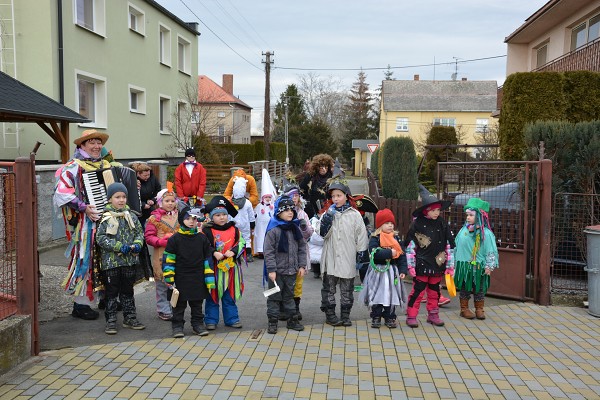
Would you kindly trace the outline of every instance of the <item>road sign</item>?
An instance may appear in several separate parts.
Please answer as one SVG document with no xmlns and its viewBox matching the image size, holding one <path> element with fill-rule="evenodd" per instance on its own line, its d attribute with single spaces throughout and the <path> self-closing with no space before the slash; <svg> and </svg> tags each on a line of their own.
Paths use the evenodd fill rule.
<svg viewBox="0 0 600 400">
<path fill-rule="evenodd" d="M 368 150 L 369 148 L 370 153 L 374 153 L 377 149 L 379 146 L 379 144 L 367 144 Z"/>
</svg>

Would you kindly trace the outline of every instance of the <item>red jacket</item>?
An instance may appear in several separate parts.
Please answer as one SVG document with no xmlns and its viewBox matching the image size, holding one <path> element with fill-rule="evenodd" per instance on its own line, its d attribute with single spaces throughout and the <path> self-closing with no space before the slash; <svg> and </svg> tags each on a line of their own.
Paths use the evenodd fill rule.
<svg viewBox="0 0 600 400">
<path fill-rule="evenodd" d="M 206 185 L 206 170 L 200 163 L 196 162 L 192 171 L 192 176 L 188 172 L 185 163 L 180 164 L 175 171 L 175 184 L 177 197 L 182 199 L 185 197 L 191 198 L 195 195 L 199 199 L 204 197 Z"/>
</svg>

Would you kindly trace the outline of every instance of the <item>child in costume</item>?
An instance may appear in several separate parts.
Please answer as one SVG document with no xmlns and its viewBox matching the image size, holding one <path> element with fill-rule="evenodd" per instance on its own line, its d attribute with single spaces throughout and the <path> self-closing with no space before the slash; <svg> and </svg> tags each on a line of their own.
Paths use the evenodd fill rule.
<svg viewBox="0 0 600 400">
<path fill-rule="evenodd" d="M 173 307 L 172 326 L 173 338 L 184 338 L 184 316 L 188 303 L 191 311 L 191 324 L 193 333 L 202 337 L 208 335 L 202 310 L 202 303 L 209 295 L 209 290 L 215 288 L 214 275 L 212 268 L 212 254 L 213 250 L 206 236 L 198 230 L 198 221 L 204 219 L 202 212 L 197 208 L 192 208 L 184 203 L 180 203 L 181 208 L 178 214 L 179 230 L 168 239 L 163 256 L 163 272 L 165 283 L 171 288 L 176 289 L 179 293 L 175 306 Z"/>
<path fill-rule="evenodd" d="M 304 209 L 306 202 L 301 196 L 299 186 L 291 183 L 283 187 L 284 195 L 292 199 L 296 216 L 299 222 L 299 227 L 305 242 L 308 242 L 314 230 L 311 224 L 308 216 Z M 296 310 L 296 314 L 299 320 L 302 320 L 302 315 L 299 310 L 303 289 L 304 274 L 298 274 L 294 291 L 294 299 Z M 310 255 L 307 245 L 306 250 L 306 260 L 304 264 L 307 267 L 310 263 Z"/>
<path fill-rule="evenodd" d="M 348 199 L 351 194 L 350 189 L 340 178 L 329 184 L 328 193 L 333 203 L 321 217 L 319 225 L 319 233 L 324 238 L 324 242 L 321 259 L 321 271 L 323 275 L 322 300 L 321 309 L 326 315 L 326 323 L 333 326 L 351 326 L 350 313 L 354 300 L 354 281 L 357 274 L 356 264 L 358 260 L 363 260 L 367 258 L 368 241 L 365 226 L 359 211 L 352 207 Z M 338 284 L 340 288 L 341 319 L 337 317 L 335 310 L 336 304 L 335 295 Z"/>
<path fill-rule="evenodd" d="M 320 215 L 317 214 L 309 220 L 313 229 L 313 233 L 310 238 L 308 242 L 308 249 L 310 260 L 310 268 L 313 273 L 315 279 L 321 279 L 321 272 L 320 265 L 323 246 L 324 240 L 319 234 L 318 226 L 319 222 Z"/>
<path fill-rule="evenodd" d="M 371 236 L 369 243 L 370 265 L 365 277 L 363 289 L 360 294 L 360 298 L 371 310 L 372 328 L 381 328 L 381 318 L 384 318 L 386 326 L 391 329 L 397 327 L 396 316 L 396 305 L 402 310 L 406 309 L 407 295 L 403 280 L 407 272 L 407 262 L 405 253 L 401 245 L 398 233 L 394 231 L 395 217 L 390 209 L 382 209 L 376 215 L 375 223 L 376 229 Z"/>
<path fill-rule="evenodd" d="M 451 251 L 455 246 L 454 238 L 446 221 L 439 216 L 441 212 L 449 207 L 452 202 L 439 200 L 420 184 L 421 191 L 422 205 L 413 212 L 415 219 L 410 226 L 404 244 L 407 249 L 408 272 L 413 278 L 413 287 L 408 299 L 406 324 L 412 328 L 419 327 L 417 317 L 421 301 L 426 292 L 427 300 L 426 306 L 428 311 L 427 322 L 437 326 L 443 326 L 444 322 L 440 319 L 438 302 L 440 294 L 440 282 L 446 273 L 453 275 L 454 269 L 453 252 Z"/>
<path fill-rule="evenodd" d="M 276 216 L 272 218 L 269 224 L 265 238 L 264 254 L 265 266 L 269 278 L 268 283 L 269 288 L 275 287 L 275 282 L 280 287 L 280 291 L 269 296 L 267 300 L 268 333 L 273 334 L 277 333 L 277 328 L 281 307 L 287 316 L 287 328 L 301 332 L 305 327 L 299 323 L 298 302 L 294 307 L 296 279 L 305 276 L 307 259 L 306 250 L 306 242 L 299 227 L 300 222 L 297 218 L 296 207 L 292 199 L 284 195 L 276 200 L 275 204 Z"/>
<path fill-rule="evenodd" d="M 273 210 L 274 208 L 273 203 L 276 192 L 267 169 L 262 169 L 261 190 L 261 201 L 254 209 L 255 218 L 254 239 L 254 253 L 262 258 L 264 240 L 267 227 L 271 218 L 274 214 Z"/>
<path fill-rule="evenodd" d="M 155 282 L 156 300 L 156 304 L 158 316 L 161 320 L 170 321 L 172 317 L 172 309 L 167 297 L 168 289 L 164 281 L 162 266 L 162 257 L 169 238 L 179 230 L 178 213 L 176 195 L 173 190 L 173 184 L 167 181 L 167 188 L 158 192 L 156 198 L 157 209 L 152 212 L 146 223 L 144 236 L 147 244 L 154 247 L 152 258 L 152 264 Z"/>
<path fill-rule="evenodd" d="M 456 238 L 455 260 L 456 270 L 454 277 L 455 284 L 460 294 L 461 317 L 468 319 L 485 319 L 484 306 L 484 298 L 490 284 L 490 275 L 493 270 L 499 267 L 499 256 L 494 235 L 490 228 L 488 213 L 489 209 L 489 203 L 479 198 L 471 198 L 464 207 L 466 214 L 466 222 L 459 232 Z M 475 315 L 469 308 L 470 293 L 474 293 Z"/>
<path fill-rule="evenodd" d="M 139 259 L 138 255 L 142 249 L 143 241 L 143 229 L 137 217 L 129 211 L 127 204 L 127 188 L 121 183 L 112 183 L 107 189 L 108 203 L 102 215 L 96 236 L 96 241 L 100 249 L 100 267 L 105 287 L 105 297 L 106 303 L 105 316 L 106 320 L 105 333 L 110 335 L 117 334 L 117 298 L 119 298 L 123 311 L 123 327 L 139 330 L 146 328 L 137 319 L 133 288 L 136 276 L 136 266 Z"/>
<path fill-rule="evenodd" d="M 233 193 L 232 202 L 237 210 L 237 215 L 232 218 L 243 237 L 245 242 L 246 248 L 247 261 L 252 263 L 253 259 L 251 245 L 251 231 L 255 226 L 255 217 L 253 208 L 251 202 L 245 197 L 247 182 L 249 181 L 242 177 L 234 177 Z"/>
<path fill-rule="evenodd" d="M 206 206 L 205 211 L 209 214 L 211 221 L 203 227 L 203 231 L 214 250 L 213 254 L 214 272 L 216 287 L 212 289 L 206 303 L 206 324 L 208 330 L 215 330 L 219 320 L 219 303 L 222 303 L 224 324 L 234 328 L 242 328 L 236 303 L 241 298 L 244 288 L 244 284 L 239 257 L 243 254 L 245 247 L 245 242 L 234 221 L 228 221 L 229 216 L 236 217 L 238 210 L 223 196 L 219 195 L 214 197 Z"/>
</svg>

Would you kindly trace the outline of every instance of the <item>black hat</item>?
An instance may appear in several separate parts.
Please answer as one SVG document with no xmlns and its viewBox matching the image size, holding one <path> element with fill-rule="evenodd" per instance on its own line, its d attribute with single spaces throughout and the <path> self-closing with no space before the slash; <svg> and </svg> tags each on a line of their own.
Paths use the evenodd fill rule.
<svg viewBox="0 0 600 400">
<path fill-rule="evenodd" d="M 369 196 L 360 194 L 362 195 L 357 195 L 353 196 L 354 199 L 356 204 L 356 208 L 360 211 L 373 213 L 377 213 L 379 210 L 378 206 L 375 204 L 374 200 L 369 197 Z"/>
<path fill-rule="evenodd" d="M 332 178 L 328 180 L 329 184 L 327 190 L 328 195 L 330 196 L 330 192 L 335 189 L 340 190 L 347 195 L 351 195 L 351 191 L 347 184 L 345 177 L 345 173 L 341 166 L 340 161 L 336 158 L 334 165 Z"/>
<path fill-rule="evenodd" d="M 214 210 L 218 208 L 224 209 L 231 217 L 235 217 L 238 213 L 235 207 L 228 199 L 221 195 L 218 195 L 213 197 L 209 203 L 205 207 L 205 212 L 210 213 Z"/>
<path fill-rule="evenodd" d="M 422 184 L 419 184 L 419 193 L 422 200 L 422 205 L 418 208 L 412 213 L 413 217 L 417 217 L 422 215 L 423 211 L 429 206 L 438 202 L 441 206 L 441 211 L 448 209 L 452 203 L 452 201 L 440 200 L 435 196 L 428 191 Z"/>
<path fill-rule="evenodd" d="M 185 150 L 185 157 L 192 156 L 196 157 L 196 153 L 194 149 L 195 148 L 189 148 Z"/>
<path fill-rule="evenodd" d="M 276 200 L 274 205 L 275 213 L 277 216 L 281 213 L 287 210 L 292 210 L 294 214 L 294 219 L 298 218 L 297 217 L 297 215 L 296 208 L 294 202 L 291 197 L 284 195 L 282 195 Z"/>
</svg>

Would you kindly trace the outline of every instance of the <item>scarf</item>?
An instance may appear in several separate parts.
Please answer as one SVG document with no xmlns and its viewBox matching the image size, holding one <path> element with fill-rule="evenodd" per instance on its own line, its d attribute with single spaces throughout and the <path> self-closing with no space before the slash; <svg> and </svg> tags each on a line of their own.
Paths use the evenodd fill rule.
<svg viewBox="0 0 600 400">
<path fill-rule="evenodd" d="M 108 206 L 104 213 L 101 222 L 107 221 L 107 228 L 106 233 L 110 235 L 114 235 L 118 232 L 119 224 L 118 218 L 124 218 L 127 223 L 132 230 L 136 226 L 133 220 L 129 211 L 128 205 L 124 210 L 120 211 L 115 211 L 112 207 Z"/>
<path fill-rule="evenodd" d="M 324 188 L 327 184 L 328 179 L 332 176 L 332 172 L 328 171 L 325 175 L 321 175 L 318 171 L 312 179 L 313 182 L 311 186 L 312 186 L 313 191 L 317 191 L 320 189 Z"/>
<path fill-rule="evenodd" d="M 237 209 L 241 209 L 245 206 L 246 200 L 245 196 L 240 198 L 236 198 L 232 199 L 232 202 Z"/>
<path fill-rule="evenodd" d="M 289 245 L 287 235 L 284 231 L 292 231 L 295 240 L 299 240 L 302 239 L 302 234 L 299 228 L 293 221 L 289 221 L 278 225 L 281 230 L 283 231 L 278 244 L 278 252 L 287 253 L 289 252 Z"/>
<path fill-rule="evenodd" d="M 395 238 L 393 232 L 389 233 L 380 232 L 380 246 L 383 248 L 389 248 L 394 249 L 397 251 L 397 255 L 393 258 L 395 259 L 401 257 L 399 256 L 403 254 L 403 252 L 398 242 Z"/>
</svg>

